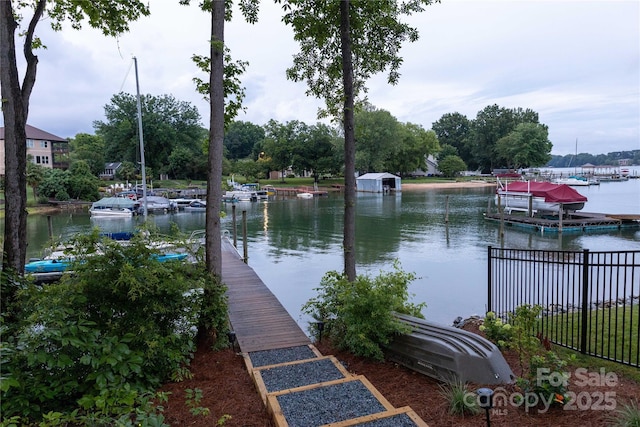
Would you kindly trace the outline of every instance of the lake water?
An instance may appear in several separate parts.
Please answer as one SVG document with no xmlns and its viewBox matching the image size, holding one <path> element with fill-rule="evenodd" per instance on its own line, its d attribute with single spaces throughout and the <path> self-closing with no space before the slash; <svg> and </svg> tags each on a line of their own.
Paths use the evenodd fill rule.
<svg viewBox="0 0 640 427">
<path fill-rule="evenodd" d="M 358 194 L 357 203 L 356 244 L 357 274 L 377 275 L 381 270 L 390 271 L 394 261 L 398 260 L 404 271 L 416 273 L 417 278 L 410 287 L 414 302 L 426 302 L 427 307 L 422 313 L 430 320 L 449 324 L 457 317 L 484 313 L 486 301 L 487 261 L 487 246 L 502 246 L 506 248 L 563 250 L 640 250 L 640 230 L 599 232 L 586 234 L 545 235 L 506 227 L 503 243 L 499 237 L 499 225 L 482 219 L 493 194 L 493 187 L 469 189 L 437 189 L 407 190 L 394 194 Z M 300 308 L 309 298 L 313 297 L 323 275 L 330 270 L 342 271 L 343 195 L 337 194 L 313 199 L 279 198 L 265 202 L 237 203 L 238 233 L 243 209 L 247 214 L 249 263 L 294 318 L 306 329 L 307 319 L 301 315 Z M 589 199 L 583 211 L 590 212 L 640 214 L 640 178 L 623 182 L 609 182 L 596 186 L 575 188 Z M 95 226 L 105 231 L 127 231 L 135 229 L 138 219 L 92 219 L 85 213 L 63 213 L 52 216 L 54 236 L 67 236 L 86 231 Z M 168 230 L 172 222 L 185 231 L 203 229 L 205 224 L 204 213 L 180 213 L 150 216 L 162 230 Z M 28 220 L 29 256 L 38 256 L 47 240 L 47 218 L 41 215 L 32 215 Z M 226 205 L 227 215 L 222 226 L 231 231 L 231 206 Z M 449 206 L 449 223 L 445 222 L 447 199 Z M 240 235 L 238 241 L 242 253 Z"/>
</svg>

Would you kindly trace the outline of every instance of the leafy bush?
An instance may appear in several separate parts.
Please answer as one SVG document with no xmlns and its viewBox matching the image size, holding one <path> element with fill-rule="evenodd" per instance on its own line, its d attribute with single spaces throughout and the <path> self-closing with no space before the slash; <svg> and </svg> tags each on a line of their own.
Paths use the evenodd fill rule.
<svg viewBox="0 0 640 427">
<path fill-rule="evenodd" d="M 498 318 L 494 312 L 488 312 L 486 315 L 482 325 L 478 328 L 485 333 L 487 338 L 501 348 L 507 348 L 511 342 L 513 335 L 512 326 L 508 323 L 504 323 L 502 319 Z"/>
<path fill-rule="evenodd" d="M 569 374 L 564 370 L 567 365 L 572 359 L 562 359 L 554 351 L 549 351 L 543 355 L 533 355 L 530 360 L 529 372 L 523 377 L 517 379 L 516 383 L 521 387 L 525 394 L 530 393 L 538 395 L 541 401 L 549 401 L 554 405 L 558 405 L 562 406 L 569 402 L 568 392 L 569 380 Z"/>
<path fill-rule="evenodd" d="M 495 343 L 501 348 L 510 348 L 517 352 L 519 358 L 521 375 L 516 382 L 525 394 L 535 394 L 539 396 L 541 401 L 548 401 L 556 405 L 565 405 L 568 401 L 568 395 L 569 375 L 563 370 L 573 358 L 562 359 L 553 351 L 543 352 L 544 348 L 538 338 L 534 335 L 539 316 L 542 309 L 539 305 L 522 304 L 515 309 L 509 316 L 509 323 L 504 323 L 492 312 L 488 312 L 480 329 L 486 333 L 487 338 Z"/>
<path fill-rule="evenodd" d="M 393 272 L 381 272 L 379 276 L 372 278 L 365 275 L 359 275 L 354 282 L 349 282 L 343 274 L 333 271 L 326 273 L 321 282 L 320 287 L 315 289 L 318 293 L 317 297 L 311 299 L 303 306 L 302 310 L 325 325 L 325 332 L 336 346 L 349 351 L 357 355 L 382 360 L 383 354 L 381 346 L 388 344 L 395 333 L 408 333 L 409 327 L 394 318 L 393 312 L 397 312 L 422 317 L 421 311 L 425 304 L 409 304 L 408 284 L 415 279 L 415 274 L 403 272 L 396 261 Z"/>
<path fill-rule="evenodd" d="M 541 349 L 539 340 L 533 335 L 535 330 L 539 315 L 542 309 L 540 305 L 534 305 L 524 304 L 519 306 L 509 315 L 508 322 L 504 322 L 493 312 L 488 312 L 485 317 L 483 324 L 480 326 L 480 330 L 485 332 L 487 339 L 494 342 L 500 349 L 511 348 L 518 352 L 520 361 L 521 369 L 524 370 L 524 361 L 527 360 L 534 354 Z"/>
<path fill-rule="evenodd" d="M 3 417 L 22 416 L 31 420 L 39 420 L 61 412 L 60 419 L 84 420 L 93 425 L 112 425 L 122 417 L 129 419 L 151 417 L 147 394 L 187 366 L 194 350 L 194 340 L 201 318 L 204 288 L 209 290 L 209 298 L 220 312 L 208 312 L 208 324 L 224 336 L 226 315 L 224 289 L 221 285 L 214 286 L 203 264 L 160 262 L 153 256 L 157 253 L 141 233 L 125 245 L 100 237 L 97 231 L 90 235 L 76 237 L 71 253 L 73 274 L 65 275 L 59 282 L 40 287 L 32 284 L 19 292 L 21 320 L 9 336 L 3 335 L 1 350 L 2 363 L 0 368 Z"/>
</svg>

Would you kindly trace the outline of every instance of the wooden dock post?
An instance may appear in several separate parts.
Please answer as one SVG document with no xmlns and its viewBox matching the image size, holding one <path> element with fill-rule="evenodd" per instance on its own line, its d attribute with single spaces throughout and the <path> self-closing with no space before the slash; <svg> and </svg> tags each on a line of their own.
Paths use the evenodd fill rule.
<svg viewBox="0 0 640 427">
<path fill-rule="evenodd" d="M 445 213 L 446 211 L 445 218 L 445 223 L 448 223 L 449 221 L 449 195 L 447 195 L 445 201 Z"/>
<path fill-rule="evenodd" d="M 247 211 L 243 209 L 242 214 L 242 219 L 243 241 L 243 260 L 245 264 L 248 264 L 248 257 L 247 236 Z"/>
</svg>

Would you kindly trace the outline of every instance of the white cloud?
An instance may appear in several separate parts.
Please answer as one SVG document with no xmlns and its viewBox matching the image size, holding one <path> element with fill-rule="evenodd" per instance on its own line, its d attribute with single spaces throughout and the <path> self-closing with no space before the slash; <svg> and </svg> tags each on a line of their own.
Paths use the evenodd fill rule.
<svg viewBox="0 0 640 427">
<path fill-rule="evenodd" d="M 596 153 L 640 148 L 640 1 L 447 0 L 427 7 L 425 12 L 407 19 L 420 31 L 420 41 L 404 46 L 401 55 L 404 59 L 399 85 L 389 86 L 384 75 L 374 77 L 369 83 L 369 99 L 376 107 L 388 110 L 401 121 L 417 123 L 428 128 L 445 113 L 459 112 L 472 119 L 486 106 L 496 104 L 508 108 L 530 108 L 539 113 L 540 121 L 548 125 L 555 154 L 573 154 L 576 137 L 580 142 L 579 151 Z M 63 137 L 73 136 L 79 132 L 93 133 L 92 121 L 103 119 L 104 107 L 120 91 L 136 93 L 131 56 L 138 57 L 140 92 L 156 95 L 171 94 L 178 100 L 190 102 L 199 108 L 204 126 L 208 123 L 209 107 L 196 91 L 192 79 L 200 73 L 190 59 L 193 54 L 208 54 L 210 17 L 194 5 L 186 7 L 164 0 L 150 0 L 152 15 L 132 24 L 131 31 L 117 40 L 103 37 L 97 30 L 51 32 L 44 21 L 38 31 L 48 48 L 41 52 L 36 86 L 32 96 L 29 120 L 31 124 Z M 225 28 L 225 39 L 235 60 L 249 61 L 247 72 L 242 78 L 246 91 L 246 113 L 237 118 L 263 125 L 271 118 L 280 121 L 299 120 L 314 124 L 321 101 L 305 96 L 306 84 L 287 81 L 285 72 L 298 48 L 290 29 L 281 22 L 282 6 L 263 0 L 258 24 L 244 23 L 238 12 Z"/>
</svg>

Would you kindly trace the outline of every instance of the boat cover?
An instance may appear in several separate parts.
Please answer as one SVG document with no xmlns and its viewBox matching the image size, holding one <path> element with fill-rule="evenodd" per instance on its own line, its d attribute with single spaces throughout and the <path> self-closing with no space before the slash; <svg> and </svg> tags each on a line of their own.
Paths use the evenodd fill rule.
<svg viewBox="0 0 640 427">
<path fill-rule="evenodd" d="M 570 203 L 583 202 L 587 202 L 587 198 L 571 187 L 565 184 L 555 184 L 547 182 L 527 181 L 515 181 L 505 185 L 504 191 L 515 193 L 529 193 L 536 197 L 544 197 L 545 202 Z"/>
<path fill-rule="evenodd" d="M 139 203 L 128 198 L 120 197 L 106 197 L 92 204 L 92 208 L 125 208 L 132 209 L 136 207 Z"/>
</svg>

